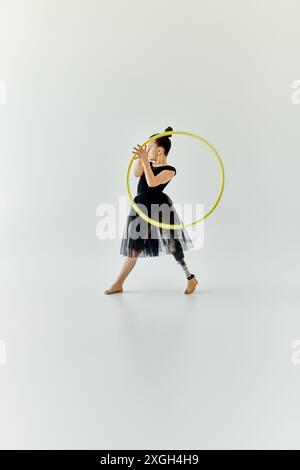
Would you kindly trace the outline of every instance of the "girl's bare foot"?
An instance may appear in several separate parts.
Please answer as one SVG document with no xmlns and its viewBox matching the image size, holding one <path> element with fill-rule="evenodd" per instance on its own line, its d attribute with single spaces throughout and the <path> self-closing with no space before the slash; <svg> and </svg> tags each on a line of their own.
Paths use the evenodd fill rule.
<svg viewBox="0 0 300 470">
<path fill-rule="evenodd" d="M 123 286 L 120 284 L 113 284 L 109 289 L 105 290 L 105 292 L 104 293 L 108 295 L 112 294 L 119 293 L 123 292 Z"/>
<path fill-rule="evenodd" d="M 185 291 L 185 294 L 190 294 L 194 292 L 198 284 L 198 281 L 194 275 L 193 274 L 193 278 L 187 280 L 187 287 Z"/>
</svg>

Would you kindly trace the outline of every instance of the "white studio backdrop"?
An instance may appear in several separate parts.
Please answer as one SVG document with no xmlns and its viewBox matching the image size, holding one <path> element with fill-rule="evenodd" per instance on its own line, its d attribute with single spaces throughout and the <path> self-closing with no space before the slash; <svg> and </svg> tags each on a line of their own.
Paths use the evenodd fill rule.
<svg viewBox="0 0 300 470">
<path fill-rule="evenodd" d="M 273 299 L 281 313 L 287 315 L 287 326 L 277 312 L 274 351 L 280 351 L 277 364 L 284 363 L 277 379 L 291 380 L 291 391 L 299 390 L 299 370 L 293 369 L 293 377 L 288 377 L 290 364 L 281 354 L 289 355 L 290 341 L 300 336 L 298 287 L 300 270 L 299 173 L 300 71 L 298 62 L 300 37 L 299 25 L 300 3 L 295 0 L 228 0 L 146 1 L 58 0 L 0 0 L 0 184 L 1 256 L 0 271 L 1 297 L 0 338 L 6 345 L 6 365 L 1 368 L 3 425 L 0 434 L 3 447 L 24 446 L 121 446 L 121 435 L 113 439 L 113 425 L 109 427 L 107 414 L 101 422 L 108 427 L 99 429 L 97 422 L 84 417 L 82 426 L 92 424 L 90 435 L 82 429 L 72 438 L 67 434 L 73 416 L 71 406 L 67 410 L 68 423 L 55 434 L 55 418 L 50 418 L 50 430 L 39 433 L 39 412 L 33 408 L 31 389 L 38 370 L 29 368 L 26 378 L 20 371 L 20 355 L 27 353 L 33 362 L 39 351 L 50 376 L 57 372 L 62 379 L 66 365 L 62 359 L 59 367 L 46 362 L 42 350 L 43 337 L 52 352 L 55 348 L 48 335 L 62 335 L 59 350 L 73 352 L 63 342 L 75 327 L 82 328 L 78 315 L 82 314 L 92 331 L 101 314 L 106 315 L 109 310 L 126 311 L 126 306 L 101 296 L 120 268 L 119 239 L 101 240 L 97 237 L 98 211 L 101 204 L 113 204 L 117 209 L 119 197 L 126 197 L 125 176 L 133 146 L 169 126 L 201 135 L 216 147 L 225 165 L 225 188 L 220 204 L 204 224 L 204 248 L 187 255 L 188 262 L 211 291 L 235 293 L 239 289 L 247 289 L 247 302 L 233 310 L 241 315 L 266 292 L 267 302 L 251 331 L 253 335 L 268 331 Z M 176 178 L 168 187 L 168 192 L 177 203 L 201 202 L 208 208 L 216 196 L 219 185 L 219 170 L 209 150 L 188 138 L 172 136 L 174 147 L 169 160 L 178 170 Z M 222 441 L 221 435 L 212 435 L 218 419 L 197 432 L 192 416 L 184 418 L 192 433 L 185 445 L 225 446 L 251 444 L 261 446 L 298 444 L 294 432 L 299 422 L 291 403 L 288 413 L 283 405 L 280 416 L 286 425 L 284 437 L 271 434 L 272 423 L 255 438 L 246 433 L 256 426 L 245 410 L 244 440 L 233 431 Z M 141 260 L 130 285 L 132 289 L 160 292 L 164 300 L 155 299 L 157 308 L 168 305 L 163 290 L 181 286 L 181 273 L 168 256 L 159 260 Z M 180 434 L 168 434 L 170 441 L 159 433 L 157 442 L 149 427 L 146 442 L 135 438 L 133 427 L 124 445 L 181 445 Z M 62 409 L 72 388 L 69 381 L 60 397 L 54 385 L 52 390 Z M 49 404 L 45 377 L 41 406 L 46 414 L 57 409 Z M 214 305 L 226 316 L 226 295 Z M 97 314 L 90 307 L 90 291 L 100 304 Z M 228 313 L 233 335 L 240 320 Z M 254 358 L 245 352 L 252 369 Z M 280 300 L 279 292 L 292 292 Z M 294 401 L 287 392 L 285 404 Z M 83 347 L 77 364 L 85 358 Z M 135 190 L 136 180 L 131 177 L 131 188 Z M 215 323 L 227 325 L 223 317 Z M 260 337 L 261 355 L 265 339 Z M 108 387 L 104 399 L 111 400 Z M 84 345 L 90 333 L 85 330 Z M 91 398 L 97 408 L 97 395 Z M 280 335 L 284 331 L 284 348 Z M 86 371 L 83 380 L 90 381 Z M 179 303 L 179 311 L 187 307 Z M 27 349 L 31 337 L 33 346 Z"/>
</svg>

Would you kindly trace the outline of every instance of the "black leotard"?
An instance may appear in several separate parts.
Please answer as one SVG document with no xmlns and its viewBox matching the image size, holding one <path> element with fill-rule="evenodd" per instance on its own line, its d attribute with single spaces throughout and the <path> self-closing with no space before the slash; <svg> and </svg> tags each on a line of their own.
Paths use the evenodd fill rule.
<svg viewBox="0 0 300 470">
<path fill-rule="evenodd" d="M 149 187 L 146 178 L 145 173 L 143 173 L 140 178 L 139 181 L 137 188 L 137 193 L 138 195 L 144 193 L 148 194 L 151 198 L 152 195 L 155 196 L 159 195 L 164 189 L 171 180 L 163 184 L 153 187 Z M 150 162 L 150 165 L 155 176 L 161 172 L 161 171 L 166 169 L 175 171 L 175 175 L 176 173 L 176 168 L 170 165 L 165 165 L 157 167 L 153 166 L 153 162 Z"/>
</svg>

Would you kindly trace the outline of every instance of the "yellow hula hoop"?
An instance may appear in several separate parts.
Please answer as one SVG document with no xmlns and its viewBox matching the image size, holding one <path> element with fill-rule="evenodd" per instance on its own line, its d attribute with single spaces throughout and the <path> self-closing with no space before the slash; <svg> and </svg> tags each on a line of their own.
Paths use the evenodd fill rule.
<svg viewBox="0 0 300 470">
<path fill-rule="evenodd" d="M 210 210 L 205 214 L 201 217 L 188 224 L 169 224 L 165 223 L 152 219 L 145 214 L 138 206 L 135 202 L 132 196 L 130 189 L 129 179 L 131 167 L 135 158 L 135 156 L 138 152 L 135 153 L 131 159 L 127 169 L 126 184 L 127 192 L 132 206 L 135 210 L 144 220 L 153 225 L 160 228 L 171 229 L 180 229 L 189 227 L 194 225 L 198 223 L 203 220 L 210 215 L 217 206 L 220 200 L 223 193 L 225 176 L 224 171 L 224 166 L 220 156 L 214 147 L 205 139 L 193 133 L 184 131 L 168 131 L 154 136 L 145 141 L 142 145 L 142 147 L 148 143 L 161 137 L 166 136 L 173 134 L 181 134 L 191 136 L 206 144 L 211 150 L 217 159 L 220 166 L 221 172 L 221 184 L 218 196 L 215 202 Z"/>
</svg>

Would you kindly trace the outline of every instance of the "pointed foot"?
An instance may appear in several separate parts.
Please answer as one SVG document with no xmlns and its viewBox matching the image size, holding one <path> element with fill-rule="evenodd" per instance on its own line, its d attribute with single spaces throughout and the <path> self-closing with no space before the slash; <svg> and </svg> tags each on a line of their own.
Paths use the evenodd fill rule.
<svg viewBox="0 0 300 470">
<path fill-rule="evenodd" d="M 122 293 L 123 291 L 123 287 L 119 285 L 113 285 L 112 287 L 104 291 L 105 294 L 108 295 L 114 294 L 117 293 Z"/>
</svg>

